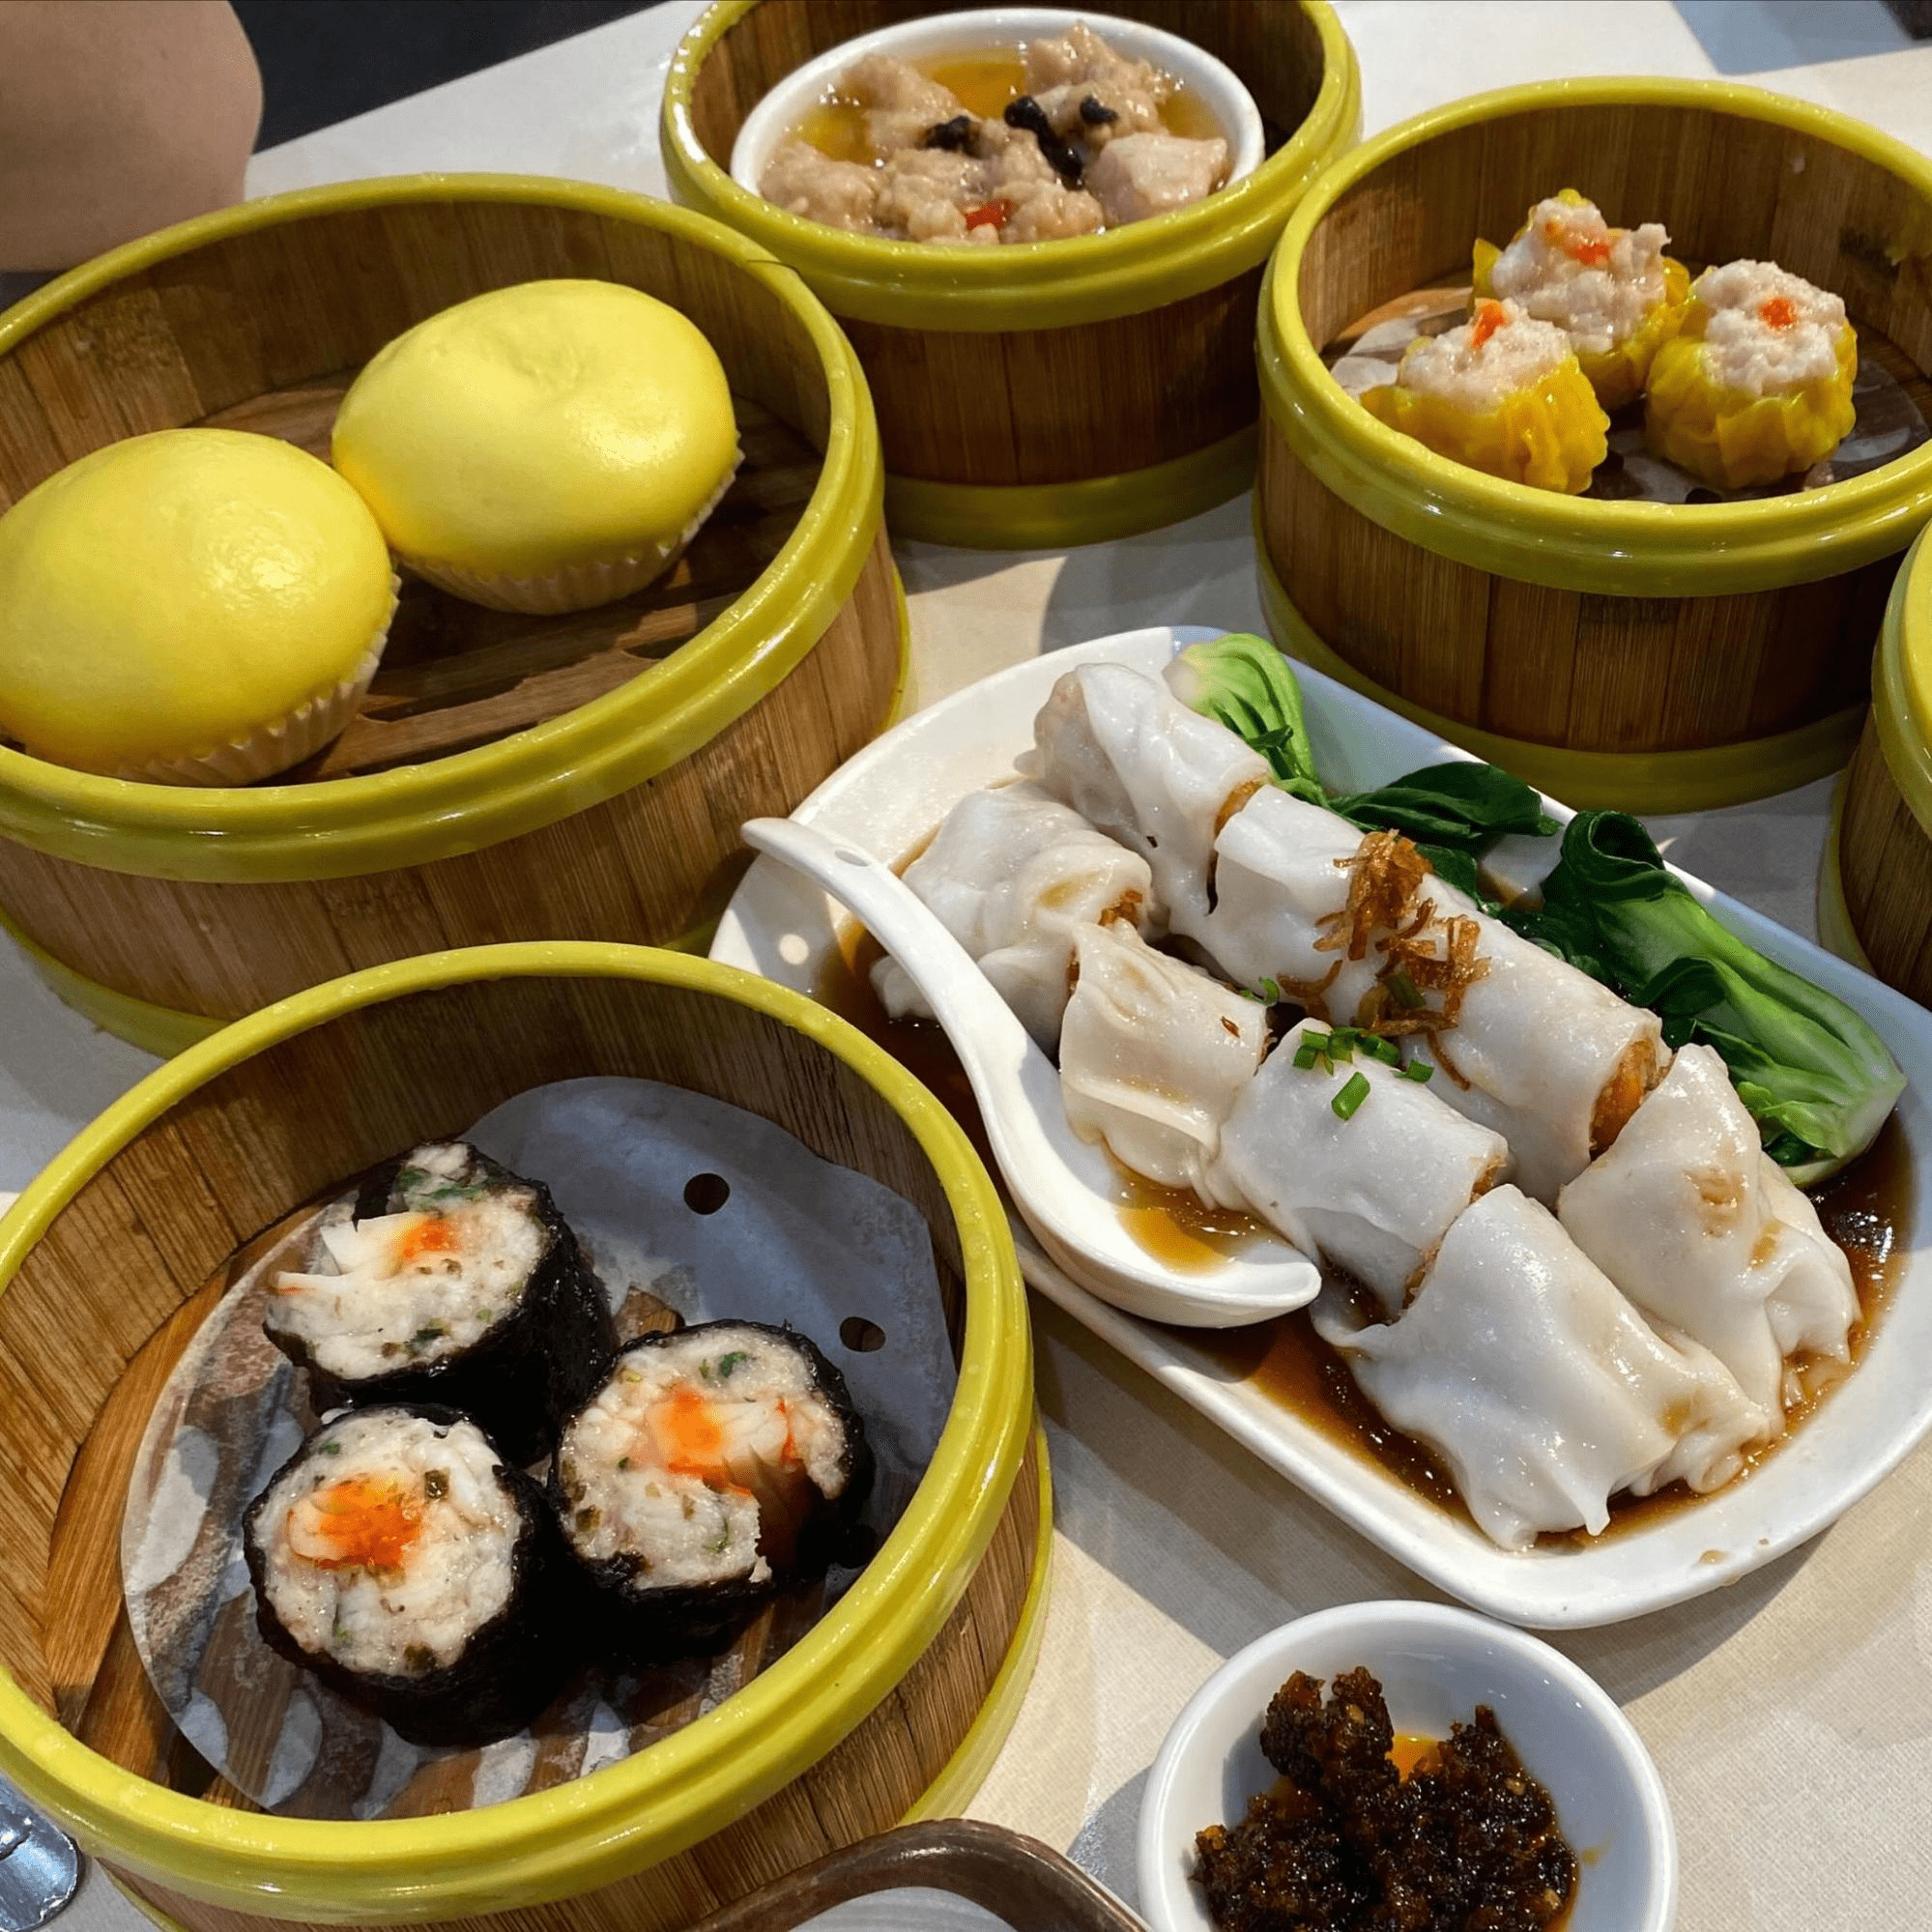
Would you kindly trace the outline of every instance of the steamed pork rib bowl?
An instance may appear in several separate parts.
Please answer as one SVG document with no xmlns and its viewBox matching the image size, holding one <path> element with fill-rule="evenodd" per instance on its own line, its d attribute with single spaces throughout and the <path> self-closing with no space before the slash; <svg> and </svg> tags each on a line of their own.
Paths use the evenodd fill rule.
<svg viewBox="0 0 1932 1932">
<path fill-rule="evenodd" d="M 759 184 L 764 197 L 793 214 L 851 232 L 888 239 L 991 245 L 1093 234 L 1187 206 L 1224 186 L 1229 175 L 1229 143 L 1173 78 L 1152 64 L 1117 53 L 1090 27 L 1077 21 L 1063 37 L 1033 39 L 1023 47 L 912 62 L 882 52 L 867 53 L 843 72 L 829 101 L 813 109 L 771 156 Z"/>
<path fill-rule="evenodd" d="M 1811 1400 L 1850 1367 L 1874 1304 L 1807 1193 L 1871 1146 L 1905 1083 L 1886 1046 L 1852 1008 L 1740 941 L 1669 872 L 1635 819 L 1591 811 L 1559 831 L 1527 785 L 1473 761 L 1422 768 L 1371 793 L 1331 794 L 1310 760 L 1294 677 L 1270 644 L 1235 637 L 1184 650 L 1162 680 L 1122 664 L 1087 663 L 1057 681 L 1012 784 L 963 799 L 905 874 L 1056 1060 L 1067 1118 L 1125 1169 L 1124 1200 L 1147 1184 L 1251 1217 L 1323 1264 L 1325 1289 L 1304 1320 L 1326 1370 L 1431 1460 L 1430 1493 L 1454 1496 L 1500 1546 L 1608 1527 L 1614 1498 L 1719 1488 L 1798 1426 Z M 1541 889 L 1507 902 L 1481 861 L 1500 837 L 1546 841 Z M 889 1016 L 920 1012 L 912 984 L 887 960 L 873 980 Z"/>
</svg>

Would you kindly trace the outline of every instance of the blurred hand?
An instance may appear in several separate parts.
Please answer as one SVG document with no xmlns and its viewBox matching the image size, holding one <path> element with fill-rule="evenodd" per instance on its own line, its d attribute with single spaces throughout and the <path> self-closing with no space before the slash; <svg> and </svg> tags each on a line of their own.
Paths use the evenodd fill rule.
<svg viewBox="0 0 1932 1932">
<path fill-rule="evenodd" d="M 228 0 L 5 0 L 0 6 L 0 272 L 66 269 L 102 250 L 186 217 L 238 202 L 261 113 L 261 83 L 252 53 Z"/>
</svg>

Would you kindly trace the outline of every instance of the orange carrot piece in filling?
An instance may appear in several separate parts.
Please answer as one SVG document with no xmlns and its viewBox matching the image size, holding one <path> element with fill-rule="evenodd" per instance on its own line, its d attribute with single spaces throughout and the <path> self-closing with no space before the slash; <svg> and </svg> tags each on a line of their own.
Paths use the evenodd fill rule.
<svg viewBox="0 0 1932 1932">
<path fill-rule="evenodd" d="M 393 1253 L 398 1266 L 430 1254 L 446 1254 L 458 1252 L 460 1245 L 458 1232 L 447 1217 L 436 1216 L 424 1220 L 418 1226 L 404 1233 L 394 1242 Z"/>
<path fill-rule="evenodd" d="M 1505 316 L 1501 303 L 1486 300 L 1480 307 L 1472 330 L 1471 347 L 1481 349 L 1504 324 Z"/>
<path fill-rule="evenodd" d="M 318 1492 L 298 1508 L 304 1515 L 303 1529 L 333 1548 L 333 1554 L 306 1558 L 325 1570 L 351 1568 L 392 1570 L 399 1568 L 420 1530 L 420 1513 L 395 1483 L 350 1477 Z"/>
<path fill-rule="evenodd" d="M 707 1477 L 717 1473 L 723 1457 L 723 1431 L 708 1402 L 691 1387 L 680 1384 L 651 1409 L 649 1419 L 666 1468 L 673 1473 Z"/>
</svg>

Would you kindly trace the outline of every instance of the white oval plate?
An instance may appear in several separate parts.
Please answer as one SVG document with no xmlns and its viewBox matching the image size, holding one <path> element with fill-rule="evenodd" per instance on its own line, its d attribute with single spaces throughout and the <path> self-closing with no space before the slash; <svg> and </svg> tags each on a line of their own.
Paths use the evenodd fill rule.
<svg viewBox="0 0 1932 1932">
<path fill-rule="evenodd" d="M 1508 1552 L 1230 1371 L 1180 1333 L 1131 1318 L 1081 1290 L 1052 1264 L 1017 1222 L 1013 1230 L 1026 1280 L 1345 1521 L 1424 1577 L 1476 1608 L 1514 1623 L 1546 1629 L 1600 1626 L 1659 1609 L 1732 1582 L 1819 1533 L 1869 1491 L 1932 1427 L 1932 1256 L 1920 1252 L 1924 1202 L 1932 1193 L 1932 1016 L 1898 993 L 1725 895 L 1680 874 L 1721 921 L 1757 949 L 1844 999 L 1866 1017 L 1897 1055 L 1909 1081 L 1898 1110 L 1911 1155 L 1913 1193 L 1900 1279 L 1854 1373 L 1757 1469 L 1712 1495 L 1588 1544 Z M 1059 676 L 1077 664 L 1115 660 L 1156 674 L 1182 646 L 1220 631 L 1158 626 L 1070 647 L 997 674 L 913 716 L 848 762 L 797 808 L 798 819 L 894 855 L 913 850 L 963 793 L 1000 778 L 1031 740 L 1032 719 Z M 760 859 L 730 902 L 711 955 L 812 994 L 836 955 L 837 909 L 815 885 Z M 1297 665 L 1317 768 L 1331 788 L 1367 790 L 1427 764 L 1470 755 L 1313 671 Z M 1570 810 L 1546 799 L 1551 816 L 1567 822 Z"/>
</svg>

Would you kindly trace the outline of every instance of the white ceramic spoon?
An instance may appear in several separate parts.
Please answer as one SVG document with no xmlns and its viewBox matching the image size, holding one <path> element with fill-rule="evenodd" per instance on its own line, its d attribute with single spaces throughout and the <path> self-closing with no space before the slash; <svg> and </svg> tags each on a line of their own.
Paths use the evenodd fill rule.
<svg viewBox="0 0 1932 1932">
<path fill-rule="evenodd" d="M 809 877 L 855 914 L 905 969 L 938 1019 L 972 1087 L 998 1165 L 1015 1204 L 1053 1259 L 1082 1287 L 1131 1313 L 1166 1323 L 1213 1328 L 1239 1326 L 1305 1306 L 1320 1291 L 1319 1270 L 1301 1253 L 1274 1236 L 1260 1236 L 1195 1270 L 1178 1271 L 1163 1264 L 1134 1240 L 1121 1218 L 1117 1173 L 1105 1150 L 1077 1137 L 1065 1116 L 1057 1071 L 955 937 L 891 869 L 856 846 L 790 820 L 759 819 L 741 828 L 748 845 Z"/>
</svg>

